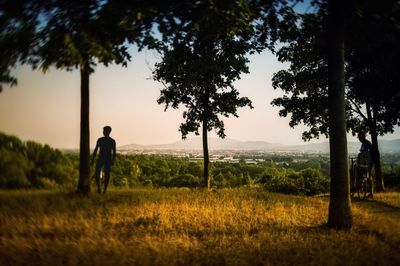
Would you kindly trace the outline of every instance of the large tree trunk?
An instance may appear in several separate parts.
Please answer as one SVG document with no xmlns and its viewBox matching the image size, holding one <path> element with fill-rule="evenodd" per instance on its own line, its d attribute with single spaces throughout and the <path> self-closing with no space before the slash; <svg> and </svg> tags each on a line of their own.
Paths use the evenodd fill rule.
<svg viewBox="0 0 400 266">
<path fill-rule="evenodd" d="M 81 105 L 80 144 L 80 159 L 79 176 L 78 187 L 77 192 L 83 194 L 88 194 L 90 191 L 90 145 L 89 118 L 89 77 L 90 73 L 87 66 L 81 66 L 80 72 L 81 76 Z"/>
<path fill-rule="evenodd" d="M 350 186 L 348 173 L 347 152 L 346 124 L 345 111 L 344 71 L 344 0 L 329 0 L 329 4 L 328 53 L 328 81 L 329 119 L 330 158 L 331 168 L 330 172 L 331 176 L 329 213 L 327 225 L 332 228 L 343 229 L 352 227 L 352 219 L 350 193 Z"/>
<path fill-rule="evenodd" d="M 211 187 L 211 180 L 209 172 L 209 160 L 208 141 L 208 133 L 207 118 L 204 118 L 203 120 L 202 131 L 203 149 L 204 167 L 204 171 L 203 175 L 205 184 L 205 186 L 209 191 Z"/>
<path fill-rule="evenodd" d="M 375 113 L 371 111 L 371 108 L 369 104 L 366 104 L 368 123 L 371 136 L 371 140 L 372 144 L 375 149 L 373 152 L 373 156 L 372 156 L 376 179 L 376 192 L 380 192 L 384 191 L 384 181 L 381 168 L 380 155 L 379 149 L 377 129 L 376 124 Z M 373 115 L 372 117 L 372 113 L 374 113 Z"/>
</svg>

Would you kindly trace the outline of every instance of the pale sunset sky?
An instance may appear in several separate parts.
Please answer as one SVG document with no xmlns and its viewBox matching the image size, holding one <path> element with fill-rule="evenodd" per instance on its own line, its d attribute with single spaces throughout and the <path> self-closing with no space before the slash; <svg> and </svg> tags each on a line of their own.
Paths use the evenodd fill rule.
<svg viewBox="0 0 400 266">
<path fill-rule="evenodd" d="M 103 126 L 110 125 L 113 129 L 111 135 L 117 142 L 117 146 L 129 144 L 160 144 L 169 143 L 182 139 L 178 129 L 182 120 L 182 109 L 177 110 L 169 109 L 164 113 L 164 105 L 158 105 L 156 101 L 162 86 L 151 78 L 151 69 L 159 59 L 153 51 L 138 52 L 133 46 L 131 49 L 132 59 L 127 68 L 117 65 L 112 65 L 107 68 L 99 64 L 90 79 L 90 128 L 91 140 L 90 147 L 94 147 L 96 139 L 101 136 Z M 80 80 L 79 71 L 69 72 L 52 68 L 45 75 L 40 71 L 32 71 L 28 65 L 16 68 L 14 72 L 18 79 L 18 85 L 13 87 L 4 86 L 0 98 L 0 131 L 17 136 L 24 140 L 31 140 L 58 148 L 79 148 L 80 107 Z M 289 144 L 302 144 L 301 133 L 305 127 L 299 126 L 293 129 L 288 126 L 289 119 L 278 117 L 279 108 L 270 106 L 272 99 L 282 95 L 281 91 L 272 89 L 271 78 L 273 73 L 285 67 L 267 50 L 262 53 L 249 56 L 250 74 L 243 74 L 235 84 L 241 95 L 249 97 L 253 103 L 254 109 L 243 108 L 238 111 L 239 117 L 224 118 L 227 138 L 242 140 L 260 140 L 274 143 Z M 400 133 L 397 129 L 393 135 L 387 135 L 387 139 L 400 138 Z M 315 141 L 326 141 L 325 137 Z M 356 140 L 350 135 L 348 140 Z M 209 137 L 216 137 L 213 132 Z M 188 138 L 195 137 L 191 133 Z"/>
</svg>

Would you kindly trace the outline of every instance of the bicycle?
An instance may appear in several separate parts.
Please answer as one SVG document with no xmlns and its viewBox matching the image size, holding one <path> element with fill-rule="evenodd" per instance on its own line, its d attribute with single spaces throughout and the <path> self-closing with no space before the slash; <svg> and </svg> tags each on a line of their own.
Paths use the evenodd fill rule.
<svg viewBox="0 0 400 266">
<path fill-rule="evenodd" d="M 360 200 L 364 200 L 367 196 L 367 193 L 371 193 L 369 194 L 372 195 L 372 180 L 370 170 L 370 162 L 371 162 L 369 153 L 360 153 L 358 157 L 350 157 L 351 163 L 350 171 L 351 197 L 353 198 L 357 192 L 357 195 Z"/>
</svg>

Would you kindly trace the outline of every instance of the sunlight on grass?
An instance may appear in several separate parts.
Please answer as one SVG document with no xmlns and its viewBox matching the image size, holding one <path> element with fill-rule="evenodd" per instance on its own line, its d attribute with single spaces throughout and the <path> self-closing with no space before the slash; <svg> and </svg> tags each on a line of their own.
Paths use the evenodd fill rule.
<svg viewBox="0 0 400 266">
<path fill-rule="evenodd" d="M 62 264 L 73 265 L 79 264 L 116 265 L 264 265 L 286 264 L 299 265 L 400 265 L 400 224 L 399 193 L 377 194 L 374 200 L 353 203 L 354 223 L 352 230 L 343 232 L 327 229 L 324 225 L 327 219 L 328 197 L 312 197 L 290 196 L 251 189 L 229 189 L 210 192 L 199 190 L 171 189 L 135 189 L 131 190 L 116 190 L 104 195 L 93 194 L 86 198 L 72 194 L 44 191 L 0 191 L 1 223 L 0 240 L 0 265 L 26 264 L 34 261 L 39 264 L 56 265 Z"/>
</svg>

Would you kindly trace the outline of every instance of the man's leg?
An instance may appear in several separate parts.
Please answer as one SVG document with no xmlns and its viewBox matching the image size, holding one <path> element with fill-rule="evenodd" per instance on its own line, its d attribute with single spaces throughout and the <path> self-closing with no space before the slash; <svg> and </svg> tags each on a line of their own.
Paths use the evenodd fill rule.
<svg viewBox="0 0 400 266">
<path fill-rule="evenodd" d="M 97 192 L 100 193 L 101 193 L 100 182 L 100 175 L 101 169 L 103 165 L 100 161 L 97 161 L 95 171 L 95 178 L 97 186 Z"/>
<path fill-rule="evenodd" d="M 111 164 L 109 163 L 105 163 L 104 166 L 104 188 L 103 193 L 106 193 L 107 187 L 109 182 L 110 176 L 110 172 Z"/>
</svg>

